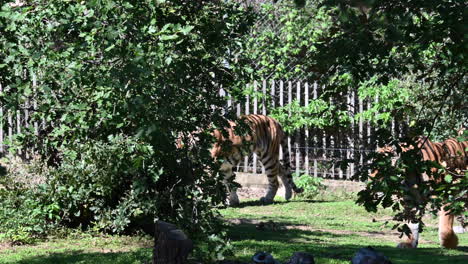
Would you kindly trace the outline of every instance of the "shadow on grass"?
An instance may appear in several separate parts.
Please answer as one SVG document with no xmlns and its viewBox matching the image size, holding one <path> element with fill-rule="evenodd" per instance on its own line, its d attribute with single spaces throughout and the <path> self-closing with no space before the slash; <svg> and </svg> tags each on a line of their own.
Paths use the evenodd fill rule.
<svg viewBox="0 0 468 264">
<path fill-rule="evenodd" d="M 313 203 L 331 203 L 332 201 L 321 200 L 301 199 L 296 199 L 292 200 L 288 200 L 290 201 L 282 200 L 275 201 L 271 204 L 276 205 L 291 203 L 296 203 L 300 202 Z M 266 204 L 262 202 L 259 200 L 249 200 L 245 201 L 242 201 L 239 205 L 235 206 L 232 207 L 235 208 L 241 208 L 253 206 L 259 206 L 272 205 L 270 204 Z"/>
<path fill-rule="evenodd" d="M 140 249 L 132 252 L 118 252 L 114 253 L 94 252 L 90 253 L 79 250 L 71 250 L 65 253 L 54 253 L 44 256 L 34 256 L 23 258 L 22 260 L 6 263 L 25 264 L 59 264 L 88 263 L 111 264 L 116 264 L 151 263 L 151 249 Z"/>
<path fill-rule="evenodd" d="M 331 263 L 349 263 L 354 254 L 361 248 L 370 245 L 380 252 L 389 257 L 394 264 L 405 263 L 417 264 L 438 263 L 463 264 L 468 263 L 467 247 L 461 247 L 456 250 L 448 250 L 440 248 L 436 245 L 429 248 L 407 249 L 399 249 L 394 246 L 380 245 L 374 244 L 389 244 L 394 242 L 388 241 L 380 241 L 375 238 L 369 238 L 361 236 L 357 234 L 341 233 L 333 233 L 325 231 L 296 229 L 296 228 L 284 230 L 267 230 L 261 231 L 257 229 L 256 224 L 242 223 L 231 227 L 228 234 L 232 241 L 236 252 L 249 252 L 247 253 L 238 253 L 236 261 L 249 261 L 253 251 L 264 251 L 271 252 L 275 258 L 281 261 L 285 261 L 295 252 L 300 251 L 312 253 L 316 258 L 318 263 L 328 263 L 332 260 L 335 260 Z M 277 223 L 279 227 L 285 223 Z M 362 241 L 370 241 L 367 244 Z M 380 234 L 380 232 L 375 232 L 375 234 Z M 427 247 L 431 245 L 423 245 Z"/>
</svg>

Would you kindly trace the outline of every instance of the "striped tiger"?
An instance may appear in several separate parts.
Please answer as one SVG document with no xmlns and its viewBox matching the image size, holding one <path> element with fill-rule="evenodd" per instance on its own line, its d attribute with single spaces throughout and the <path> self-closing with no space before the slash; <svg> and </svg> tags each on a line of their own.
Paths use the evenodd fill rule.
<svg viewBox="0 0 468 264">
<path fill-rule="evenodd" d="M 300 193 L 304 190 L 297 187 L 294 182 L 292 176 L 288 149 L 286 141 L 287 137 L 280 124 L 273 118 L 263 115 L 252 114 L 241 116 L 240 120 L 246 123 L 250 128 L 251 132 L 244 136 L 236 135 L 234 131 L 236 124 L 230 120 L 230 127 L 226 128 L 227 139 L 220 130 L 215 130 L 213 134 L 216 140 L 211 150 L 212 157 L 216 159 L 221 158 L 223 161 L 220 170 L 224 175 L 224 179 L 225 185 L 233 177 L 235 176 L 232 170 L 240 161 L 244 155 L 253 153 L 257 154 L 265 168 L 269 183 L 267 192 L 265 196 L 261 198 L 261 203 L 272 203 L 279 186 L 278 175 L 281 179 L 285 189 L 285 199 L 288 200 L 292 197 L 292 191 Z M 240 203 L 235 189 L 228 188 L 229 194 L 229 205 L 235 205 Z M 282 148 L 284 159 L 282 165 L 279 159 L 280 146 Z M 230 143 L 230 147 L 226 148 L 226 143 Z"/>
<path fill-rule="evenodd" d="M 459 142 L 454 139 L 448 139 L 443 142 L 432 142 L 425 138 L 420 138 L 417 142 L 422 156 L 422 160 L 427 161 L 434 161 L 444 166 L 449 170 L 466 170 L 468 165 L 466 157 L 467 157 L 464 146 L 468 146 L 468 142 Z M 439 240 L 442 247 L 449 248 L 456 248 L 458 244 L 458 238 L 455 234 L 453 227 L 455 216 L 450 214 L 450 211 L 446 211 L 443 205 L 438 213 L 439 219 Z M 416 248 L 418 244 L 419 234 L 419 223 L 410 223 L 409 226 L 411 233 L 407 240 L 398 245 L 399 248 Z M 418 181 L 418 178 L 422 178 L 422 180 L 428 180 L 427 175 L 407 175 L 408 181 Z M 434 172 L 438 170 L 434 168 L 430 170 Z"/>
</svg>

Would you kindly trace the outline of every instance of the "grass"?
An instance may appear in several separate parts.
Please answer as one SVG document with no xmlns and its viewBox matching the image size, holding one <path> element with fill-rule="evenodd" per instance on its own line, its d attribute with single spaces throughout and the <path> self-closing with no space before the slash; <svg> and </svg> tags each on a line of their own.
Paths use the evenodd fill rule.
<svg viewBox="0 0 468 264">
<path fill-rule="evenodd" d="M 142 261 L 150 261 L 152 252 L 151 249 L 152 243 L 149 238 L 122 236 L 91 236 L 83 234 L 63 239 L 53 239 L 33 245 L 15 246 L 13 247 L 0 244 L 0 263 L 5 264 L 63 264 L 74 263 L 125 264 L 134 264 L 145 263 Z"/>
<path fill-rule="evenodd" d="M 395 263 L 412 263 L 416 264 L 437 263 L 468 263 L 468 234 L 459 235 L 461 247 L 455 250 L 447 250 L 439 247 L 437 233 L 436 219 L 427 216 L 428 227 L 422 234 L 419 249 L 398 249 L 394 247 L 400 240 L 397 233 L 391 230 L 390 212 L 385 210 L 370 214 L 350 200 L 339 200 L 305 201 L 295 200 L 290 202 L 279 201 L 271 205 L 263 206 L 254 201 L 244 201 L 239 208 L 229 208 L 222 210 L 222 215 L 230 223 L 229 234 L 234 252 L 233 260 L 249 262 L 253 254 L 259 251 L 268 251 L 279 261 L 286 261 L 295 251 L 304 251 L 314 254 L 317 264 L 334 263 L 348 263 L 356 251 L 361 247 L 372 246 L 386 255 Z M 17 246 L 12 247 L 0 243 L 0 263 L 10 264 L 15 263 L 23 264 L 100 263 L 105 264 L 150 263 L 152 241 L 148 238 L 143 238 L 124 236 L 94 236 L 82 234 L 64 239 L 53 239 L 33 245 Z M 263 230 L 257 228 L 265 222 Z"/>
<path fill-rule="evenodd" d="M 467 246 L 452 250 L 447 250 L 439 247 L 437 229 L 437 219 L 426 217 L 427 227 L 421 235 L 419 249 L 396 249 L 396 244 L 401 241 L 397 232 L 391 230 L 392 225 L 390 210 L 382 210 L 377 213 L 370 213 L 350 200 L 340 201 L 327 201 L 306 201 L 278 202 L 272 205 L 260 206 L 254 201 L 244 202 L 240 208 L 230 208 L 223 210 L 223 214 L 226 219 L 231 219 L 232 225 L 229 233 L 235 250 L 235 260 L 249 261 L 254 252 L 263 251 L 270 252 L 275 258 L 281 261 L 286 261 L 295 251 L 303 251 L 311 253 L 315 256 L 317 264 L 334 263 L 349 263 L 353 255 L 362 247 L 371 246 L 382 252 L 391 259 L 393 263 L 412 263 L 416 264 L 437 263 L 468 263 L 468 250 Z M 459 235 L 460 245 L 467 245 L 468 239 L 468 233 Z M 261 231 L 257 228 L 260 223 L 268 223 Z"/>
</svg>

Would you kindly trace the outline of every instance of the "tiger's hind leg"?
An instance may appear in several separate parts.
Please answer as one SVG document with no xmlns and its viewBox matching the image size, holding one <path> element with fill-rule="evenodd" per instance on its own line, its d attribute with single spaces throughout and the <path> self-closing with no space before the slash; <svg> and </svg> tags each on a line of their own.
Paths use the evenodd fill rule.
<svg viewBox="0 0 468 264">
<path fill-rule="evenodd" d="M 239 205 L 240 202 L 237 194 L 236 189 L 229 185 L 228 183 L 231 178 L 235 177 L 235 175 L 232 170 L 233 169 L 233 165 L 231 163 L 227 162 L 223 162 L 221 166 L 220 171 L 223 173 L 224 177 L 223 183 L 224 183 L 229 193 L 228 196 L 228 205 L 231 206 L 235 206 Z"/>
<path fill-rule="evenodd" d="M 453 229 L 453 225 L 455 217 L 454 215 L 450 215 L 449 212 L 445 211 L 442 207 L 439 212 L 439 238 L 441 246 L 445 248 L 453 249 L 457 247 L 458 245 L 458 238 L 454 232 Z"/>
<path fill-rule="evenodd" d="M 264 165 L 265 169 L 265 173 L 267 174 L 268 180 L 268 189 L 266 195 L 260 199 L 261 203 L 268 204 L 272 203 L 279 187 L 278 176 L 280 168 L 278 159 L 279 158 L 266 155 L 262 155 L 262 164 Z"/>
<path fill-rule="evenodd" d="M 284 195 L 285 200 L 290 200 L 292 196 L 292 189 L 290 181 L 287 175 L 290 174 L 290 170 L 289 169 L 285 169 L 284 166 L 281 166 L 279 175 L 282 181 L 285 191 L 285 197 Z"/>
<path fill-rule="evenodd" d="M 290 169 L 289 163 L 284 163 L 286 164 L 281 164 L 280 172 L 280 176 L 285 187 L 285 199 L 289 201 L 292 196 L 292 191 L 294 191 L 294 193 L 302 193 L 304 190 L 302 188 L 298 188 L 295 184 L 293 180 L 291 168 Z"/>
</svg>

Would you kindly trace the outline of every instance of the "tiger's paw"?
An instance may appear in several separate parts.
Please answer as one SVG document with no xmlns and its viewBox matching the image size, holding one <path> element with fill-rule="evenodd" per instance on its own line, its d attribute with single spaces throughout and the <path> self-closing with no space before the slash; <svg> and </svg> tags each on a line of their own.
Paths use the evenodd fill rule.
<svg viewBox="0 0 468 264">
<path fill-rule="evenodd" d="M 302 188 L 295 188 L 294 191 L 296 193 L 300 193 L 304 192 L 304 189 Z"/>
<path fill-rule="evenodd" d="M 239 206 L 240 202 L 237 196 L 233 197 L 229 197 L 229 199 L 227 201 L 228 205 L 231 207 Z"/>
<path fill-rule="evenodd" d="M 440 236 L 440 243 L 442 247 L 449 249 L 453 249 L 457 248 L 458 244 L 458 238 L 453 232 L 449 232 L 447 233 L 442 233 Z"/>
<path fill-rule="evenodd" d="M 270 199 L 266 197 L 262 197 L 261 199 L 260 197 L 260 202 L 265 205 L 271 204 L 273 203 L 273 199 Z"/>
<path fill-rule="evenodd" d="M 416 248 L 409 242 L 402 242 L 398 244 L 397 247 L 398 248 Z"/>
</svg>

